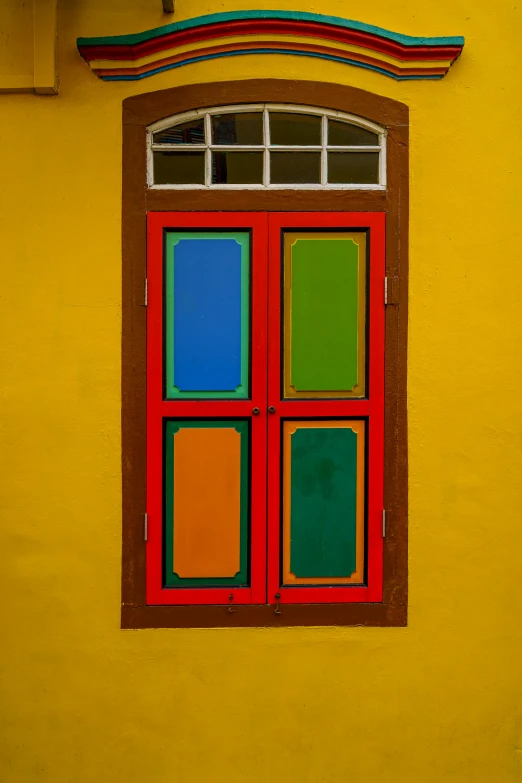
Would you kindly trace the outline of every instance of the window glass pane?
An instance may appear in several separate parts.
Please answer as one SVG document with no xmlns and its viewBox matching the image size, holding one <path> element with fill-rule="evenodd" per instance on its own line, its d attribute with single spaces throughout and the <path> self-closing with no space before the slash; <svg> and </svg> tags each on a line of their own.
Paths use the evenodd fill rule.
<svg viewBox="0 0 522 783">
<path fill-rule="evenodd" d="M 353 146 L 358 145 L 375 146 L 379 146 L 379 138 L 377 134 L 357 126 L 342 122 L 329 120 L 328 123 L 328 145 L 339 146 Z"/>
<path fill-rule="evenodd" d="M 270 152 L 270 182 L 274 184 L 318 184 L 321 180 L 321 152 Z"/>
<path fill-rule="evenodd" d="M 161 131 L 153 134 L 153 144 L 205 144 L 204 131 L 204 122 L 203 118 L 199 118 Z"/>
<path fill-rule="evenodd" d="M 211 119 L 212 123 L 212 142 L 215 144 L 228 144 L 263 145 L 263 119 L 261 113 L 239 113 L 235 114 L 212 115 Z"/>
<path fill-rule="evenodd" d="M 212 153 L 212 184 L 262 184 L 263 180 L 263 151 L 259 152 L 216 152 Z"/>
<path fill-rule="evenodd" d="M 154 180 L 155 184 L 204 184 L 205 180 L 204 175 L 204 152 L 170 152 L 156 151 L 153 153 L 154 163 Z"/>
<path fill-rule="evenodd" d="M 271 112 L 269 116 L 270 122 L 270 143 L 276 145 L 321 145 L 321 117 L 317 116 L 293 113 L 283 113 Z"/>
<path fill-rule="evenodd" d="M 378 184 L 379 180 L 379 152 L 328 152 L 328 183 L 339 184 Z"/>
</svg>

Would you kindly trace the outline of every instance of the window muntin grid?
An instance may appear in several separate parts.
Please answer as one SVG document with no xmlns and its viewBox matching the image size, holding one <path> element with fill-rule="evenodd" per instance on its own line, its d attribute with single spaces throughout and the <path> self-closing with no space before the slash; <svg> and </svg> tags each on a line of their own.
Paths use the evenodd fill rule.
<svg viewBox="0 0 522 783">
<path fill-rule="evenodd" d="M 222 106 L 188 112 L 159 121 L 148 128 L 148 186 L 157 189 L 318 189 L 384 190 L 386 186 L 386 130 L 366 119 L 349 114 L 306 106 L 267 104 Z M 272 113 L 279 115 L 289 113 L 321 117 L 321 144 L 275 144 L 271 142 L 270 117 Z M 271 176 L 272 153 L 314 152 L 320 156 L 320 174 L 317 182 L 273 182 Z M 213 116 L 232 114 L 258 114 L 262 115 L 263 143 L 249 144 L 233 143 L 227 144 L 213 138 Z M 157 181 L 155 174 L 155 153 L 172 153 L 169 158 L 179 153 L 197 153 L 204 158 L 204 169 L 197 181 L 174 183 Z M 262 176 L 259 182 L 251 183 L 240 181 L 233 183 L 216 181 L 216 153 L 249 153 L 256 153 L 256 170 L 258 170 L 258 159 L 262 154 Z M 329 165 L 339 153 L 356 153 L 359 171 L 372 169 L 374 181 L 362 182 L 337 182 L 329 180 Z M 358 144 L 332 145 L 328 144 L 329 121 L 335 122 L 336 136 L 339 136 L 339 122 L 354 130 L 352 135 L 361 139 Z M 180 140 L 180 134 L 176 134 L 175 127 L 182 125 L 188 126 L 202 120 L 203 134 L 191 134 L 189 141 Z M 367 133 L 377 135 L 377 144 L 361 143 Z M 376 166 L 366 165 L 361 155 L 370 155 L 376 162 Z M 170 134 L 174 140 L 168 143 L 164 141 Z"/>
</svg>

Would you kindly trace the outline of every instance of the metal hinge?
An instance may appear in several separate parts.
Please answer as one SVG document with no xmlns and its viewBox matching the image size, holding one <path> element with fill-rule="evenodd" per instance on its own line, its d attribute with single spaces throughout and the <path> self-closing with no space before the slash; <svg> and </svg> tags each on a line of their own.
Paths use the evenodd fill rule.
<svg viewBox="0 0 522 783">
<path fill-rule="evenodd" d="M 146 512 L 144 515 L 144 541 L 147 542 L 148 538 L 148 516 Z"/>
<path fill-rule="evenodd" d="M 144 306 L 147 307 L 148 303 L 148 280 L 149 279 L 145 278 L 144 285 Z"/>
<path fill-rule="evenodd" d="M 384 305 L 390 305 L 392 304 L 397 305 L 399 302 L 398 296 L 399 294 L 399 278 L 395 276 L 390 277 L 384 277 Z"/>
<path fill-rule="evenodd" d="M 385 538 L 386 536 L 386 512 L 384 509 L 382 512 L 382 537 Z"/>
</svg>

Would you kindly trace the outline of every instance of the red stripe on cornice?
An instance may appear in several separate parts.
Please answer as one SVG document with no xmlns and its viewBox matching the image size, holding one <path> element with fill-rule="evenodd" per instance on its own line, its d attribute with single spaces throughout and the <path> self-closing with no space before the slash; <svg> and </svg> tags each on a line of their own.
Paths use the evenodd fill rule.
<svg viewBox="0 0 522 783">
<path fill-rule="evenodd" d="M 300 22 L 281 20 L 243 20 L 213 24 L 168 34 L 131 46 L 125 45 L 79 46 L 82 56 L 88 61 L 101 59 L 112 60 L 127 60 L 131 62 L 146 56 L 177 46 L 236 35 L 283 34 L 319 38 L 355 45 L 393 56 L 402 61 L 452 59 L 456 58 L 461 51 L 461 47 L 445 46 L 405 46 L 372 34 L 329 25 L 330 26 L 309 22 Z"/>
<path fill-rule="evenodd" d="M 287 42 L 280 42 L 265 41 L 261 42 L 249 42 L 248 49 L 258 49 L 269 48 L 275 50 L 288 50 L 294 48 L 296 52 L 308 51 L 346 57 L 371 65 L 386 69 L 398 75 L 444 75 L 448 69 L 444 66 L 429 68 L 401 68 L 387 62 L 359 53 L 353 53 L 331 47 L 300 43 L 293 46 Z M 94 72 L 100 77 L 131 74 L 144 74 L 155 69 L 181 61 L 191 56 L 192 52 L 184 52 L 138 67 L 133 66 L 126 68 L 93 68 Z M 199 49 L 192 54 L 199 57 L 203 57 L 218 53 L 231 53 L 244 48 L 244 41 L 230 44 L 221 45 Z"/>
</svg>

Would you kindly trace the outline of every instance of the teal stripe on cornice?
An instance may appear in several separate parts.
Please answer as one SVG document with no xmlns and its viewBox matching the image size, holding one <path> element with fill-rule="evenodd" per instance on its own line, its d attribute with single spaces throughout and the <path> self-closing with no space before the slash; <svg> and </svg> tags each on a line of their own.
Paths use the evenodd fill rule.
<svg viewBox="0 0 522 783">
<path fill-rule="evenodd" d="M 245 10 L 219 13 L 206 15 L 166 25 L 161 27 L 135 34 L 101 37 L 77 38 L 77 46 L 117 45 L 130 46 L 175 32 L 217 23 L 249 19 L 278 19 L 319 23 L 327 25 L 334 25 L 379 36 L 407 46 L 464 46 L 464 40 L 463 36 L 435 37 L 417 37 L 400 34 L 372 25 L 339 17 L 296 11 Z"/>
</svg>

